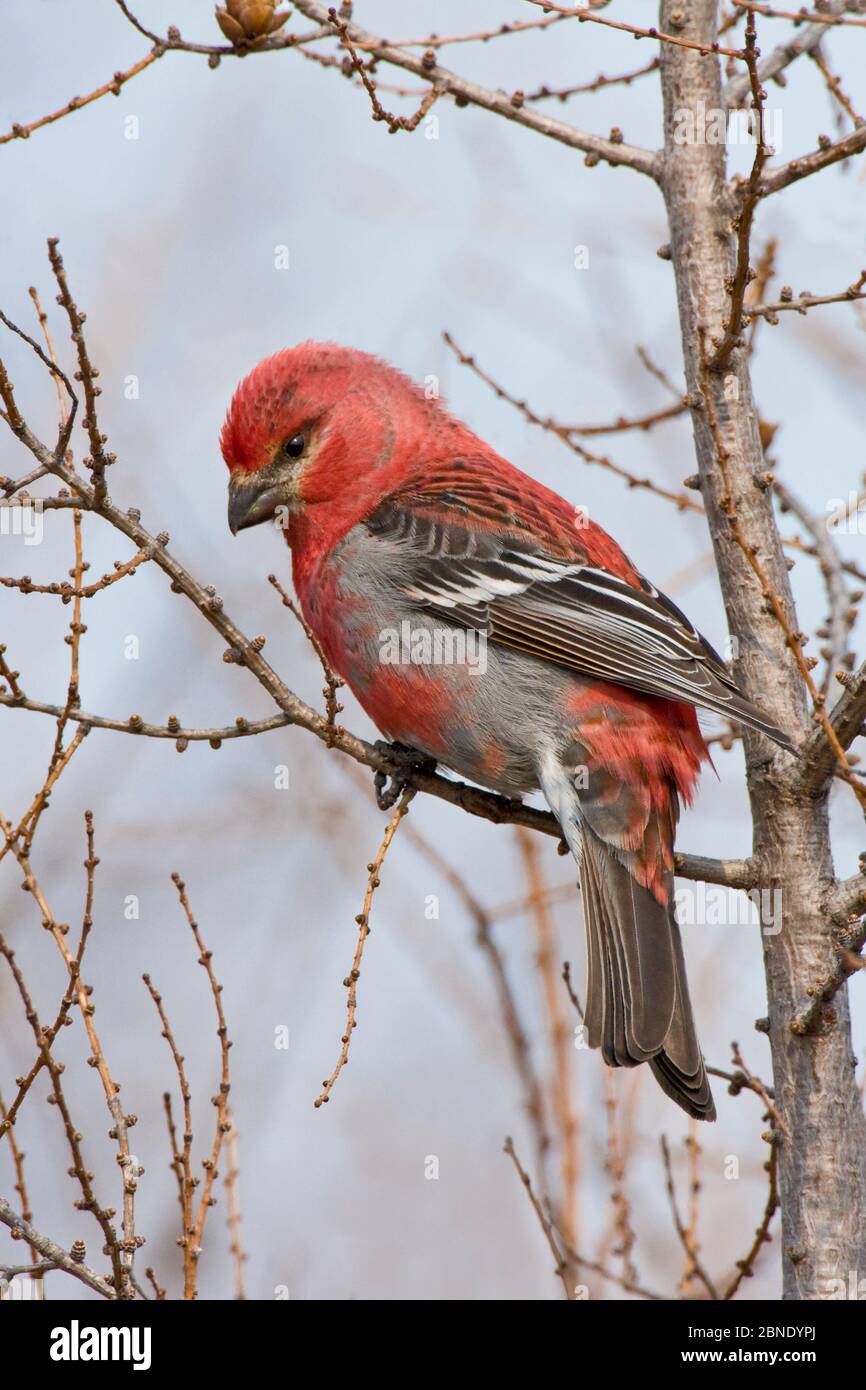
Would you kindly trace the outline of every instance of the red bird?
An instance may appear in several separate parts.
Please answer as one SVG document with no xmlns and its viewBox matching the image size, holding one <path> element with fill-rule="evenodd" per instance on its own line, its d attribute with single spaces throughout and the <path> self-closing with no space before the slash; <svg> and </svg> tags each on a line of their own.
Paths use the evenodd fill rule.
<svg viewBox="0 0 866 1390">
<path fill-rule="evenodd" d="M 236 390 L 220 438 L 228 469 L 231 532 L 275 519 L 290 546 L 299 604 L 330 661 L 385 737 L 419 750 L 463 777 L 514 798 L 541 788 L 579 864 L 588 952 L 586 1038 L 612 1067 L 648 1063 L 664 1091 L 692 1117 L 714 1119 L 715 1109 L 694 1026 L 673 899 L 674 837 L 681 799 L 690 803 L 706 751 L 694 706 L 721 712 L 793 751 L 788 739 L 739 693 L 724 663 L 675 605 L 648 582 L 606 532 L 553 492 L 518 470 L 397 370 L 369 355 L 333 344 L 307 343 L 281 351 L 257 365 Z"/>
</svg>

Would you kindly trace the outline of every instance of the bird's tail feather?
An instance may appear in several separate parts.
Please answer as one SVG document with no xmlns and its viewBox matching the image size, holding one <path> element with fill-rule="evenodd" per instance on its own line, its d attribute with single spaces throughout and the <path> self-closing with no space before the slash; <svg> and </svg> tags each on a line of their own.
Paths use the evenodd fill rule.
<svg viewBox="0 0 866 1390">
<path fill-rule="evenodd" d="M 588 947 L 588 973 L 585 1023 L 590 1047 L 600 1047 L 608 1066 L 632 1066 L 648 1061 L 659 1085 L 685 1112 L 697 1119 L 713 1120 L 716 1113 L 696 1032 L 689 998 L 680 934 L 672 905 L 665 907 L 629 873 L 610 848 L 585 825 L 581 829 L 581 885 Z"/>
</svg>

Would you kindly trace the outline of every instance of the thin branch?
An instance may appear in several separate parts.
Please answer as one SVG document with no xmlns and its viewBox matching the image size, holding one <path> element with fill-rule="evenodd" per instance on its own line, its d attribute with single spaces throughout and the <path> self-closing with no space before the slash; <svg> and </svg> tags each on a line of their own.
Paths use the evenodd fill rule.
<svg viewBox="0 0 866 1390">
<path fill-rule="evenodd" d="M 783 509 L 793 511 L 812 536 L 828 599 L 829 613 L 826 627 L 818 633 L 827 640 L 827 645 L 820 650 L 826 664 L 826 670 L 821 693 L 827 698 L 833 673 L 841 663 L 847 667 L 853 664 L 853 655 L 847 652 L 848 639 L 857 609 L 853 607 L 844 578 L 841 557 L 826 524 L 826 516 L 816 516 L 775 476 L 773 486 Z"/>
<path fill-rule="evenodd" d="M 558 100 L 563 103 L 573 96 L 583 94 L 590 94 L 608 87 L 618 85 L 628 86 L 637 79 L 657 71 L 659 67 L 659 60 L 656 56 L 647 64 L 624 73 L 607 76 L 600 74 L 592 81 L 564 88 L 553 88 L 543 85 L 536 90 L 525 94 L 525 101 L 536 102 L 546 100 Z"/>
<path fill-rule="evenodd" d="M 325 685 L 322 691 L 326 704 L 326 721 L 334 737 L 345 732 L 336 722 L 337 716 L 345 708 L 337 699 L 337 691 L 345 685 L 344 681 L 333 672 L 322 646 L 300 609 L 290 597 L 281 583 L 274 574 L 269 574 L 268 581 L 280 595 L 284 606 L 289 609 L 301 627 L 319 659 L 325 680 Z M 334 746 L 332 739 L 326 746 Z"/>
<path fill-rule="evenodd" d="M 756 0 L 732 0 L 736 8 L 759 14 L 767 18 L 794 21 L 798 23 L 808 23 L 820 26 L 845 26 L 866 27 L 866 18 L 849 17 L 832 12 L 819 10 L 809 11 L 803 8 L 798 11 L 782 10 Z"/>
<path fill-rule="evenodd" d="M 741 343 L 742 313 L 747 287 L 754 274 L 750 265 L 750 245 L 753 220 L 760 197 L 761 176 L 771 151 L 764 138 L 764 100 L 767 94 L 759 81 L 757 37 L 754 18 L 750 11 L 747 17 L 745 36 L 745 55 L 749 76 L 751 95 L 751 111 L 756 127 L 755 152 L 752 167 L 733 226 L 737 236 L 736 264 L 729 286 L 730 304 L 729 314 L 721 342 L 717 346 L 711 365 L 712 370 L 719 371 L 723 369 L 735 347 Z"/>
<path fill-rule="evenodd" d="M 63 118 L 75 111 L 80 110 L 110 93 L 118 97 L 123 86 L 159 59 L 165 50 L 156 48 L 125 71 L 116 71 L 111 80 L 82 97 L 73 97 L 60 109 L 26 124 L 14 123 L 7 133 L 0 135 L 0 145 L 19 139 L 28 139 L 34 132 Z"/>
<path fill-rule="evenodd" d="M 493 933 L 494 922 L 519 910 L 523 915 L 531 906 L 526 898 L 521 899 L 518 906 L 507 904 L 501 909 L 486 910 L 463 877 L 434 845 L 421 834 L 411 820 L 407 820 L 402 831 L 403 836 L 441 874 L 457 893 L 474 925 L 476 943 L 484 954 L 490 967 L 501 1016 L 511 1050 L 513 1062 L 523 1090 L 524 1102 L 535 1139 L 537 1164 L 542 1186 L 546 1188 L 546 1165 L 551 1142 L 545 1118 L 544 1094 L 533 1064 L 532 1054 L 520 1014 L 517 1000 L 508 977 L 504 959 Z"/>
<path fill-rule="evenodd" d="M 781 167 L 764 172 L 760 181 L 759 196 L 764 198 L 836 163 L 862 153 L 866 145 L 866 125 L 858 127 L 834 143 L 824 136 L 819 137 L 819 150 L 811 154 L 797 157 Z"/>
<path fill-rule="evenodd" d="M 791 1032 L 799 1037 L 820 1032 L 822 1028 L 835 1021 L 834 1011 L 827 1007 L 852 975 L 865 967 L 860 953 L 866 945 L 866 916 L 847 928 L 835 928 L 833 932 L 833 944 L 837 954 L 837 963 L 821 983 L 806 990 L 809 1002 L 797 1012 L 790 1025 Z"/>
<path fill-rule="evenodd" d="M 354 45 L 372 53 L 377 61 L 387 63 L 413 73 L 431 85 L 453 96 L 458 103 L 477 105 L 586 154 L 591 165 L 602 160 L 614 166 L 628 167 L 654 178 L 657 174 L 657 156 L 654 152 L 600 137 L 549 117 L 526 105 L 523 96 L 488 89 L 438 65 L 431 50 L 432 62 L 426 53 L 420 56 L 392 45 L 354 24 L 348 23 L 345 31 Z M 296 0 L 295 9 L 317 24 L 327 24 L 336 13 L 314 0 Z"/>
<path fill-rule="evenodd" d="M 810 53 L 826 36 L 826 14 L 838 15 L 849 7 L 850 0 L 829 0 L 828 10 L 814 23 L 775 48 L 759 65 L 758 76 L 761 84 L 774 79 L 780 86 L 785 84 L 784 72 L 791 63 L 804 54 Z M 738 107 L 748 95 L 750 90 L 750 79 L 748 72 L 730 78 L 723 91 L 723 100 L 726 107 Z"/>
<path fill-rule="evenodd" d="M 194 1224 L 188 1235 L 188 1245 L 184 1251 L 190 1255 L 189 1262 L 185 1261 L 185 1278 L 184 1299 L 193 1299 L 196 1295 L 198 1264 L 201 1255 L 203 1233 L 208 1210 L 216 1203 L 213 1188 L 218 1176 L 218 1164 L 224 1138 L 232 1128 L 228 1110 L 228 1101 L 231 1083 L 230 1078 L 229 1055 L 232 1044 L 229 1038 L 222 1002 L 222 986 L 217 982 L 212 965 L 212 952 L 205 947 L 197 922 L 192 913 L 183 881 L 177 873 L 172 873 L 172 879 L 178 892 L 181 905 L 199 951 L 199 963 L 207 973 L 217 1017 L 217 1034 L 220 1046 L 221 1071 L 217 1095 L 211 1099 L 217 1111 L 214 1137 L 210 1157 L 201 1161 L 205 1175 Z"/>
<path fill-rule="evenodd" d="M 702 506 L 684 493 L 674 493 L 656 484 L 651 479 L 638 477 L 606 457 L 596 455 L 583 448 L 573 437 L 573 431 L 567 426 L 560 425 L 550 417 L 541 417 L 526 402 L 513 396 L 478 365 L 475 357 L 463 351 L 448 332 L 444 332 L 442 336 L 446 344 L 454 353 L 461 365 L 466 366 L 493 391 L 497 398 L 505 401 L 519 411 L 527 422 L 555 435 L 586 463 L 601 466 L 626 482 L 630 488 L 644 489 L 676 505 L 679 510 L 703 511 Z"/>
<path fill-rule="evenodd" d="M 504 1151 L 510 1158 L 525 1189 L 555 1262 L 555 1273 L 562 1283 L 566 1299 L 575 1302 L 576 1296 L 568 1278 L 568 1267 L 565 1255 L 559 1247 L 552 1223 L 547 1217 L 541 1203 L 534 1192 L 529 1174 L 523 1168 L 515 1150 L 512 1139 L 507 1137 L 504 1143 Z"/>
<path fill-rule="evenodd" d="M 178 1181 L 181 1212 L 181 1235 L 178 1239 L 183 1255 L 184 1288 L 195 1285 L 195 1266 L 192 1251 L 191 1237 L 194 1229 L 193 1208 L 194 1189 L 199 1180 L 192 1175 L 191 1156 L 193 1137 L 191 1106 L 191 1093 L 184 1066 L 185 1058 L 180 1052 L 164 1007 L 162 996 L 154 985 L 150 975 L 146 972 L 142 977 L 159 1015 L 162 1026 L 162 1035 L 167 1041 L 177 1073 L 183 1108 L 184 1124 L 182 1149 L 177 1142 L 177 1134 L 173 1119 L 170 1094 L 165 1093 L 163 1098 L 172 1150 L 172 1167 Z"/>
<path fill-rule="evenodd" d="M 357 983 L 365 944 L 370 932 L 369 920 L 374 894 L 380 883 L 379 875 L 389 847 L 403 817 L 407 814 L 414 791 L 407 787 L 403 791 L 399 802 L 389 822 L 375 858 L 368 866 L 368 878 L 362 909 L 355 919 L 359 928 L 358 937 L 351 970 L 343 982 L 348 992 L 346 1029 L 341 1039 L 341 1049 L 336 1063 L 328 1079 L 322 1083 L 322 1089 L 314 1104 L 317 1109 L 329 1101 L 332 1090 L 341 1071 L 348 1061 L 352 1034 L 357 1024 Z"/>
<path fill-rule="evenodd" d="M 838 758 L 837 747 L 848 748 L 854 739 L 866 733 L 866 661 L 854 674 L 841 670 L 836 672 L 836 679 L 843 687 L 843 694 L 831 711 L 826 722 L 832 732 L 832 738 L 824 723 L 814 731 L 802 749 L 802 763 L 796 785 L 798 791 L 814 794 L 823 787 L 833 774 Z"/>
<path fill-rule="evenodd" d="M 823 78 L 831 97 L 852 122 L 855 127 L 860 126 L 864 124 L 863 118 L 857 113 L 852 103 L 843 90 L 840 77 L 833 74 L 825 58 L 821 46 L 817 45 L 810 51 L 810 57 Z"/>
<path fill-rule="evenodd" d="M 713 1282 L 699 1258 L 696 1246 L 690 1238 L 679 1212 L 676 1196 L 669 1145 L 666 1136 L 662 1134 L 660 1141 L 665 1173 L 666 1188 L 676 1231 L 687 1257 L 689 1267 L 693 1274 L 703 1285 L 711 1300 L 718 1300 L 719 1294 Z"/>
<path fill-rule="evenodd" d="M 11 1117 L 1 1094 L 0 1094 L 0 1138 L 5 1129 L 11 1153 L 15 1177 L 14 1189 L 18 1194 L 21 1205 L 23 1218 L 28 1222 L 32 1220 L 24 1164 L 25 1154 L 19 1147 L 14 1129 L 14 1113 Z M 34 1247 L 30 1247 L 31 1259 L 35 1261 L 38 1253 Z M 18 1101 L 22 1098 L 22 1088 L 19 1086 Z M 42 1061 L 41 1053 L 37 1064 L 41 1068 Z"/>
<path fill-rule="evenodd" d="M 246 1299 L 244 1267 L 247 1258 L 243 1251 L 241 1239 L 241 1215 L 238 1188 L 240 1174 L 238 1162 L 237 1143 L 238 1137 L 233 1118 L 229 1111 L 228 1119 L 230 1126 L 226 1136 L 227 1162 L 227 1170 L 224 1182 L 228 1210 L 227 1223 L 230 1234 L 230 1252 L 232 1256 L 235 1284 L 235 1299 L 241 1301 Z"/>
<path fill-rule="evenodd" d="M 866 809 L 866 789 L 854 776 L 845 754 L 845 745 L 841 742 L 824 708 L 824 698 L 817 689 L 810 673 L 814 660 L 804 657 L 799 634 L 794 631 L 779 594 L 774 591 L 765 574 L 754 547 L 748 543 L 741 527 L 733 500 L 728 467 L 729 453 L 722 437 L 709 383 L 710 364 L 701 340 L 700 362 L 702 391 L 709 425 L 724 486 L 724 494 L 719 505 L 729 525 L 732 537 L 740 548 L 760 587 L 769 609 L 774 615 L 784 634 L 785 640 L 811 697 L 815 719 L 821 726 L 838 765 L 835 773 L 848 783 L 861 805 Z"/>
<path fill-rule="evenodd" d="M 64 581 L 48 583 L 34 583 L 28 575 L 17 579 L 7 576 L 0 576 L 0 585 L 27 594 L 38 594 L 60 596 L 65 604 L 75 598 L 91 598 L 105 590 L 124 578 L 135 573 L 139 567 L 151 558 L 150 554 L 139 552 L 129 560 L 122 563 L 116 560 L 114 572 L 103 575 L 100 580 L 88 585 L 77 585 Z"/>
<path fill-rule="evenodd" d="M 83 423 L 90 442 L 90 456 L 83 461 L 90 472 L 94 487 L 93 504 L 98 510 L 107 495 L 105 471 L 115 460 L 115 455 L 105 452 L 106 436 L 100 432 L 95 399 L 101 394 L 101 388 L 95 383 L 99 373 L 90 360 L 83 329 L 86 316 L 82 314 L 70 293 L 62 257 L 58 250 L 58 238 L 48 238 L 49 259 L 59 290 L 59 300 L 68 318 L 72 340 L 76 349 L 79 373 L 84 392 L 85 412 Z"/>
<path fill-rule="evenodd" d="M 741 312 L 746 317 L 766 317 L 771 323 L 779 313 L 793 311 L 805 315 L 809 308 L 826 305 L 866 299 L 866 292 L 862 288 L 866 280 L 866 271 L 862 271 L 856 282 L 840 293 L 822 296 L 814 296 L 806 293 L 793 297 L 790 293 L 775 303 L 763 304 L 745 304 Z"/>
<path fill-rule="evenodd" d="M 73 710 L 68 716 L 70 720 L 79 722 L 86 728 L 100 728 L 144 737 L 173 740 L 180 746 L 178 751 L 183 751 L 188 742 L 205 741 L 217 749 L 224 740 L 249 737 L 287 726 L 294 722 L 289 716 L 281 714 L 257 721 L 251 721 L 239 715 L 234 725 L 209 727 L 186 727 L 172 715 L 164 726 L 145 722 L 135 713 L 125 720 L 96 715 L 82 710 Z M 0 693 L 0 704 L 12 708 L 27 710 L 55 717 L 63 714 L 63 707 L 30 699 L 13 693 L 7 694 Z"/>
<path fill-rule="evenodd" d="M 750 1070 L 744 1061 L 738 1044 L 735 1040 L 731 1045 L 733 1065 L 744 1078 L 742 1084 L 755 1092 L 762 1100 L 773 1124 L 781 1134 L 790 1137 L 790 1130 L 778 1109 L 770 1092 L 764 1085 Z"/>
<path fill-rule="evenodd" d="M 43 1235 L 24 1217 L 16 1213 L 6 1199 L 0 1196 L 0 1221 L 11 1230 L 13 1239 L 23 1239 L 41 1254 L 49 1267 L 61 1270 L 71 1275 L 105 1298 L 114 1299 L 118 1296 L 107 1281 L 74 1255 Z"/>
<path fill-rule="evenodd" d="M 545 886 L 536 840 L 527 830 L 517 827 L 516 834 L 528 891 L 528 896 L 536 937 L 536 963 L 542 986 L 544 1009 L 548 1023 L 550 1050 L 553 1062 L 552 1096 L 554 1112 L 559 1133 L 562 1196 L 557 1224 L 562 1228 L 565 1237 L 573 1246 L 578 1240 L 579 1216 L 578 1200 L 580 1177 L 579 1124 L 572 1102 L 572 1034 L 564 1014 L 555 953 L 555 937 L 545 893 Z"/>
<path fill-rule="evenodd" d="M 771 1145 L 769 1158 L 764 1166 L 768 1174 L 768 1193 L 761 1221 L 755 1232 L 754 1240 L 744 1259 L 737 1261 L 737 1272 L 721 1296 L 724 1301 L 729 1301 L 735 1297 L 743 1280 L 753 1276 L 755 1262 L 764 1245 L 771 1241 L 770 1228 L 774 1216 L 779 1206 L 778 1171 L 778 1146 L 774 1141 Z"/>
<path fill-rule="evenodd" d="M 552 3 L 552 0 L 529 0 L 527 2 L 564 16 L 575 16 L 579 22 L 590 22 L 632 35 L 636 40 L 647 39 L 698 52 L 704 56 L 719 55 L 741 60 L 744 56 L 741 50 L 725 48 L 716 42 L 706 44 L 662 31 L 654 27 L 643 27 L 595 14 L 587 6 L 567 7 Z"/>
</svg>

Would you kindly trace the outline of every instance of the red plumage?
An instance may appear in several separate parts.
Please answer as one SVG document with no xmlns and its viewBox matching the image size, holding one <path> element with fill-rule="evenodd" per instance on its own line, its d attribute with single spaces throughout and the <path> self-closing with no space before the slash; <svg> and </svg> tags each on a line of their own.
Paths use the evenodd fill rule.
<svg viewBox="0 0 866 1390">
<path fill-rule="evenodd" d="M 688 1113 L 710 1119 L 714 1112 L 689 1007 L 679 935 L 672 909 L 674 835 L 680 800 L 690 801 L 706 751 L 694 705 L 723 710 L 787 746 L 787 739 L 738 693 L 724 664 L 675 606 L 648 583 L 612 538 L 583 512 L 511 465 L 445 409 L 440 401 L 379 359 L 332 344 L 306 343 L 263 360 L 235 391 L 220 440 L 229 470 L 232 529 L 277 516 L 292 550 L 294 582 L 304 613 L 330 661 L 385 736 L 414 745 L 461 774 L 514 796 L 541 786 L 579 860 L 589 947 L 587 1032 L 613 1066 L 649 1061 L 661 1085 Z M 429 641 L 441 629 L 452 639 L 483 633 L 489 655 L 483 675 L 463 664 L 384 660 L 382 634 L 408 622 Z"/>
</svg>

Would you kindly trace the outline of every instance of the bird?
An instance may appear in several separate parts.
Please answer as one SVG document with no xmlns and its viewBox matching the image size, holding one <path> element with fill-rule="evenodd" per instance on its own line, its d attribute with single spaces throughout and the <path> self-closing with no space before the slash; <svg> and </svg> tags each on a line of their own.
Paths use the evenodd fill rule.
<svg viewBox="0 0 866 1390">
<path fill-rule="evenodd" d="M 791 739 L 740 692 L 725 662 L 676 605 L 644 577 L 611 536 L 589 515 L 507 461 L 447 409 L 430 379 L 423 388 L 381 358 L 336 343 L 307 341 L 260 360 L 234 391 L 219 438 L 229 475 L 228 523 L 232 534 L 270 521 L 282 531 L 291 551 L 292 580 L 304 617 L 334 672 L 344 680 L 383 737 L 474 783 L 515 799 L 541 791 L 577 863 L 587 946 L 584 1037 L 610 1067 L 649 1066 L 662 1090 L 692 1118 L 713 1120 L 715 1108 L 693 1017 L 674 899 L 675 835 L 681 804 L 691 804 L 707 750 L 695 707 L 722 714 L 793 754 Z"/>
</svg>

